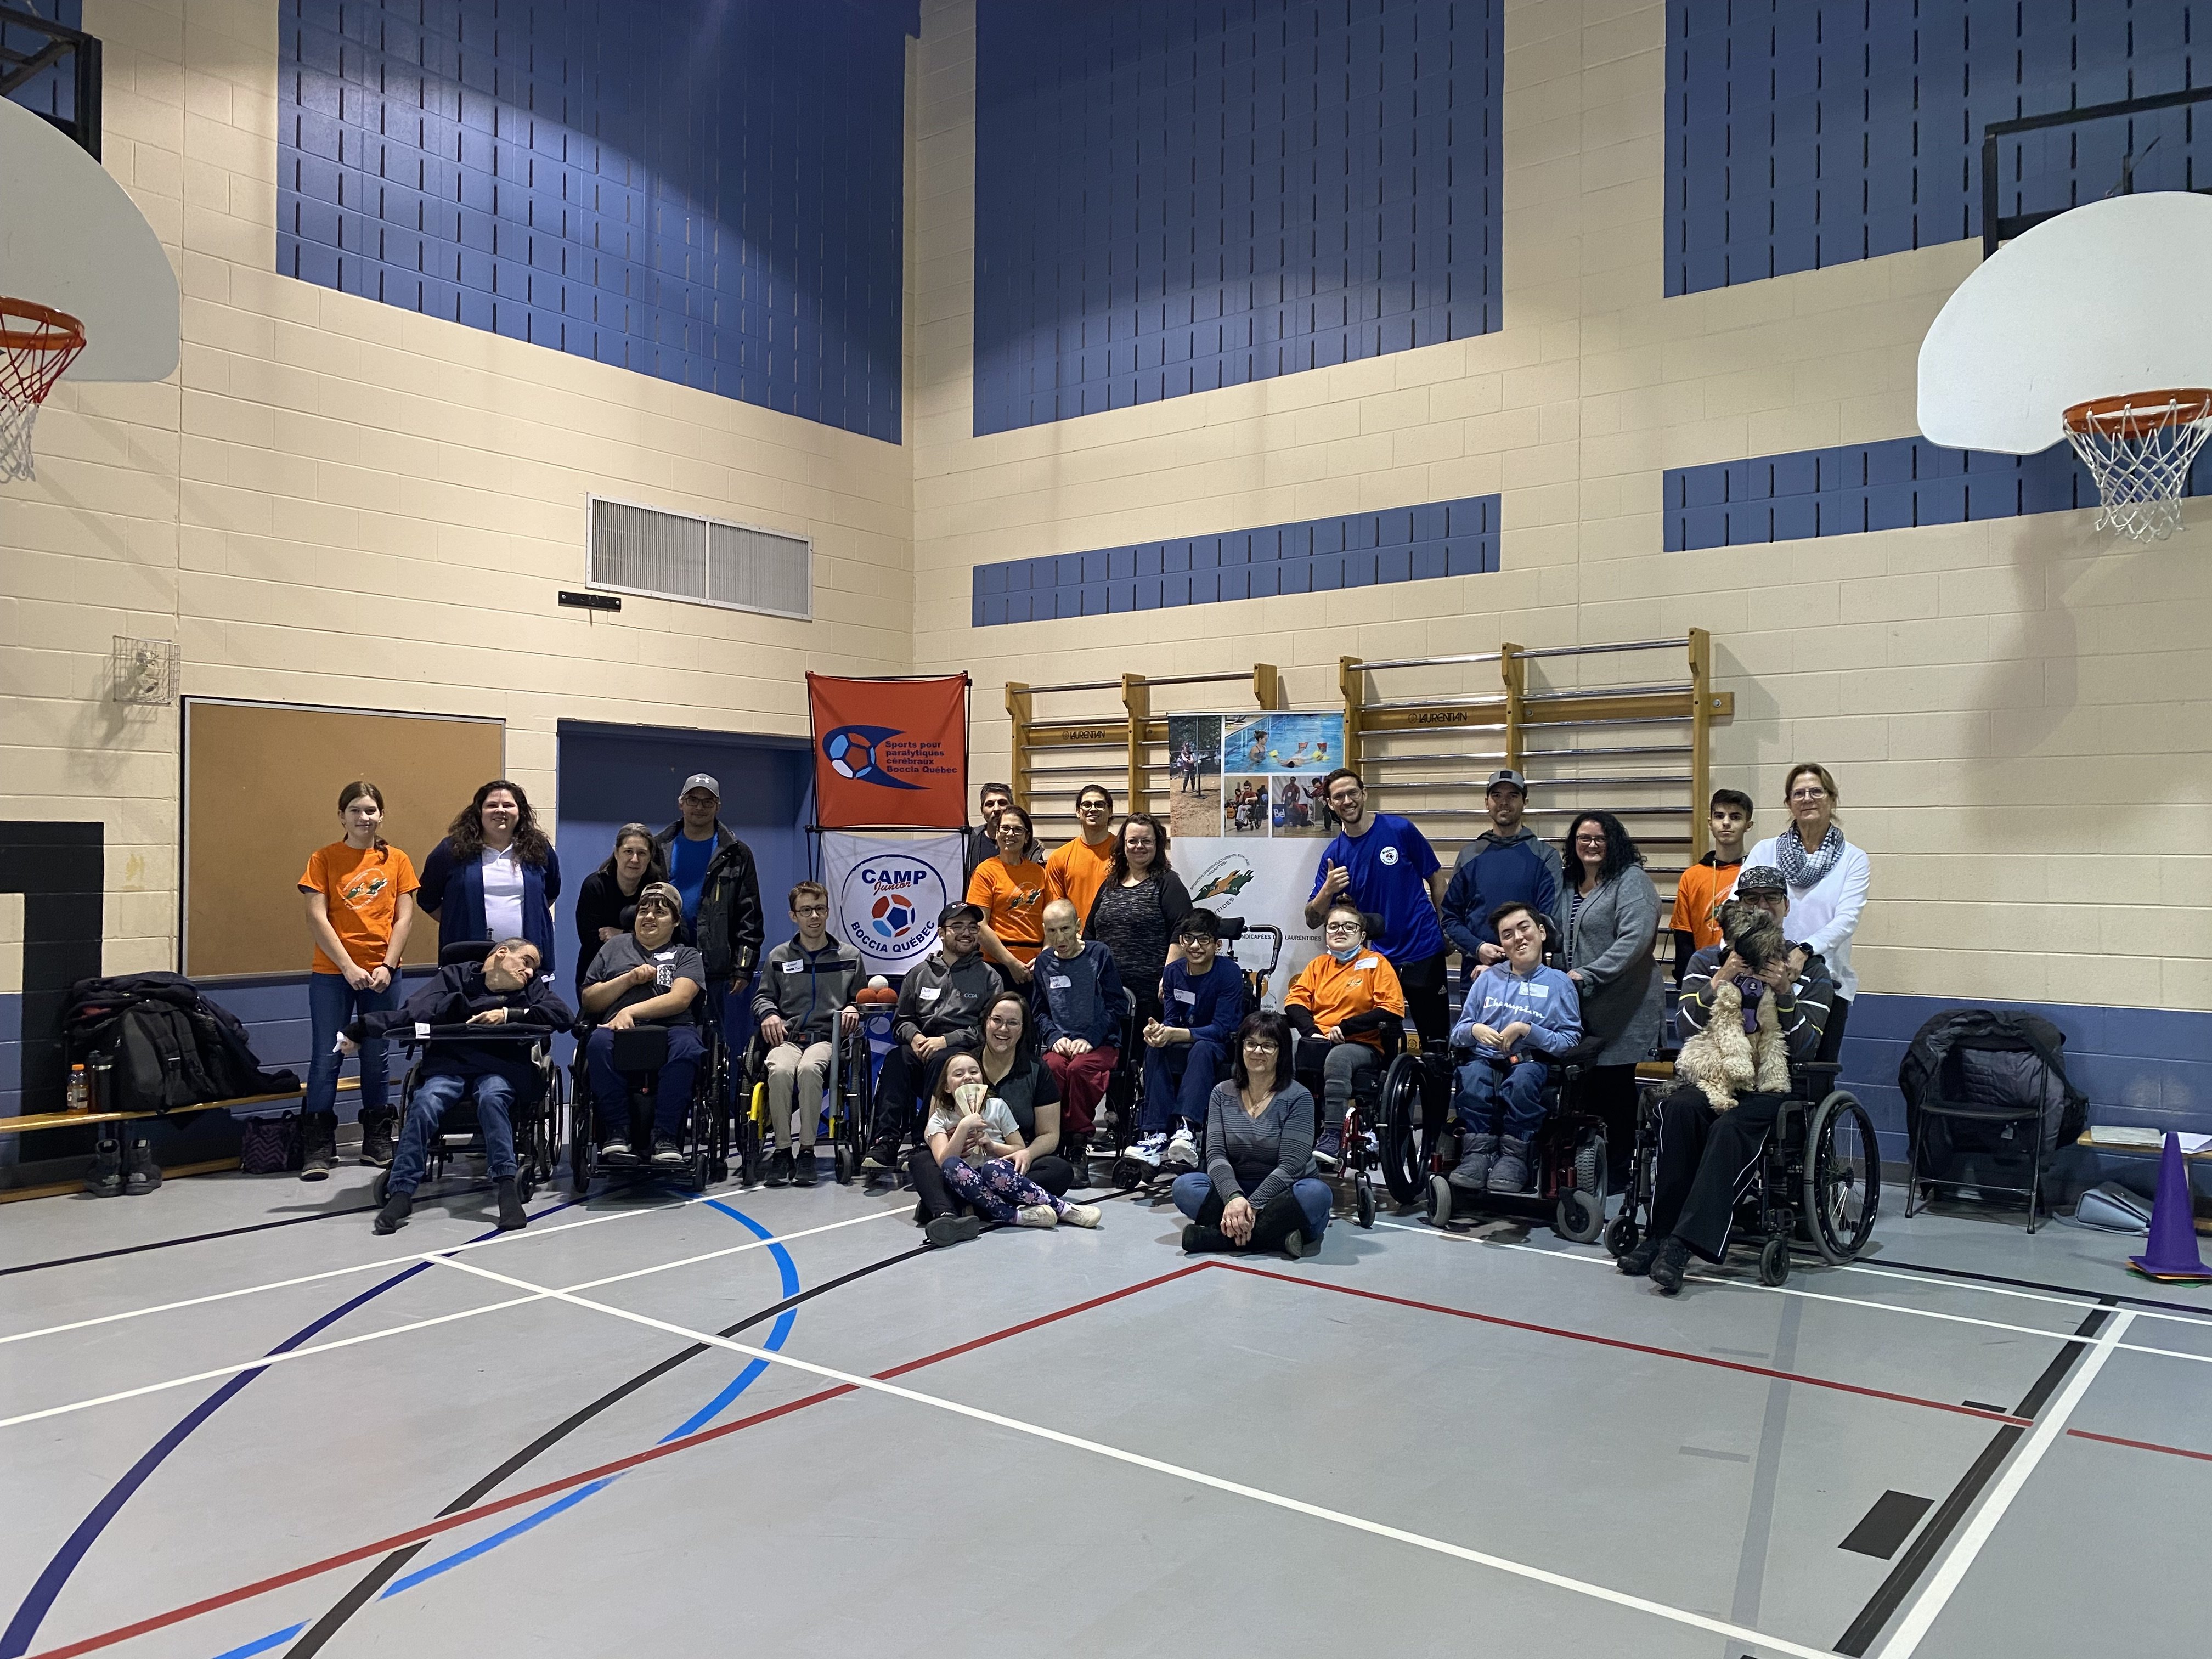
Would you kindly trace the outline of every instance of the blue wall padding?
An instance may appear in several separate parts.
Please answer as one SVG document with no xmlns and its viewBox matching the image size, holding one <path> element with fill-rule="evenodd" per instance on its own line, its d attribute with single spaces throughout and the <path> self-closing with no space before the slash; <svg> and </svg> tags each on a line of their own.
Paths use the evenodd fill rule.
<svg viewBox="0 0 2212 1659">
<path fill-rule="evenodd" d="M 1113 6 L 978 0 L 976 64 L 974 432 L 983 434 L 1301 372 L 1498 330 L 1503 6 L 1496 0 L 1147 0 Z"/>
</svg>

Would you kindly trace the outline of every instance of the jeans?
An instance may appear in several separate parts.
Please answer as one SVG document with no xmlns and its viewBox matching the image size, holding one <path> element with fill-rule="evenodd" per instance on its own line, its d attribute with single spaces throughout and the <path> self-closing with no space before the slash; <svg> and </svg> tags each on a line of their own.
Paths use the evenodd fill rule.
<svg viewBox="0 0 2212 1659">
<path fill-rule="evenodd" d="M 1702 1258 L 1718 1263 L 1724 1257 L 1737 1198 L 1748 1188 L 1785 1097 L 1770 1093 L 1742 1093 L 1733 1109 L 1717 1113 L 1698 1087 L 1677 1088 L 1660 1103 L 1659 1137 L 1650 1215 L 1652 1237 L 1675 1236 Z"/>
<path fill-rule="evenodd" d="M 1173 1200 L 1179 1212 L 1202 1226 L 1217 1226 L 1222 1206 L 1209 1176 L 1200 1170 L 1177 1176 L 1170 1190 Z M 1289 1193 L 1300 1212 L 1304 1231 L 1309 1242 L 1320 1240 L 1328 1223 L 1332 1205 L 1331 1189 L 1326 1182 L 1310 1176 L 1293 1182 Z"/>
<path fill-rule="evenodd" d="M 1169 1133 L 1175 1119 L 1187 1119 L 1202 1137 L 1211 1091 L 1227 1075 L 1228 1056 L 1224 1046 L 1206 1038 L 1196 1037 L 1189 1043 L 1146 1048 L 1145 1059 L 1145 1097 L 1139 1122 L 1139 1135 Z"/>
<path fill-rule="evenodd" d="M 770 1049 L 766 1057 L 766 1087 L 772 1134 L 776 1146 L 787 1148 L 793 1145 L 794 1093 L 799 1104 L 795 1143 L 800 1149 L 811 1149 L 814 1144 L 832 1048 L 826 1040 L 802 1048 L 788 1041 Z"/>
<path fill-rule="evenodd" d="M 1062 1097 L 1064 1127 L 1070 1134 L 1088 1135 L 1093 1126 L 1096 1108 L 1106 1094 L 1120 1054 L 1115 1047 L 1096 1047 L 1081 1054 L 1067 1055 L 1047 1049 L 1043 1056 L 1045 1065 L 1058 1085 Z"/>
<path fill-rule="evenodd" d="M 697 1031 L 690 1026 L 668 1026 L 666 1057 L 659 1069 L 653 1114 L 654 1138 L 682 1141 L 686 1138 L 696 1073 L 704 1048 Z M 604 1025 L 592 1031 L 585 1047 L 599 1135 L 604 1139 L 629 1136 L 629 1079 L 612 1065 L 612 1050 L 616 1033 Z"/>
<path fill-rule="evenodd" d="M 398 1008 L 401 992 L 396 975 L 383 991 L 349 988 L 342 974 L 311 973 L 307 994 L 311 1024 L 311 1056 L 302 1111 L 308 1115 L 335 1114 L 337 1085 L 343 1060 L 333 1047 L 342 1028 L 365 1014 Z M 380 1038 L 360 1044 L 359 1064 L 361 1087 L 357 1103 L 361 1110 L 381 1113 L 387 1106 L 387 1043 Z"/>
<path fill-rule="evenodd" d="M 918 1224 L 956 1212 L 963 1200 L 955 1195 L 940 1165 L 926 1143 L 912 1149 L 906 1166 L 917 1197 L 915 1219 Z M 1075 1173 L 1071 1162 L 1055 1153 L 1036 1157 L 1030 1167 L 1027 1178 L 1052 1196 L 1063 1198 L 1074 1184 Z"/>
<path fill-rule="evenodd" d="M 515 1090 L 507 1077 L 489 1071 L 469 1078 L 449 1073 L 420 1076 L 409 1104 L 389 1177 L 390 1193 L 411 1195 L 424 1177 L 428 1142 L 447 1112 L 472 1090 L 490 1174 L 495 1180 L 511 1179 L 519 1173 L 510 1118 Z"/>
<path fill-rule="evenodd" d="M 1531 1138 L 1544 1119 L 1542 1096 L 1549 1067 L 1545 1062 L 1530 1059 L 1509 1066 L 1480 1055 L 1459 1068 L 1455 1112 L 1465 1130 L 1471 1133 L 1496 1133 L 1524 1141 Z"/>
</svg>

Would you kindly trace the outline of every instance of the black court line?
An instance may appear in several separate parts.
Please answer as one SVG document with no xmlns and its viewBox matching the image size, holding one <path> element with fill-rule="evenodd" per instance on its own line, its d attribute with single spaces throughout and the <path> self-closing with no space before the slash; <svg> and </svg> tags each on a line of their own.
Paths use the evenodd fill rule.
<svg viewBox="0 0 2212 1659">
<path fill-rule="evenodd" d="M 441 1517 L 470 1508 L 530 1463 L 604 1412 L 692 1359 L 717 1350 L 704 1343 L 694 1343 L 678 1351 L 591 1401 L 506 1460 L 438 1512 Z M 319 1652 L 349 1619 L 374 1597 L 432 1541 L 426 1540 L 386 1554 L 287 1650 L 287 1659 L 301 1659 Z M 726 1340 L 818 1297 L 886 1268 L 935 1251 L 927 1243 L 873 1262 L 781 1300 L 717 1332 Z"/>
<path fill-rule="evenodd" d="M 1837 1652 L 1857 1658 L 1864 1654 L 1930 1567 L 2027 1429 L 2010 1423 L 1999 1428 L 1834 1646 Z M 2102 1305 L 2089 1314 L 2014 1407 L 2013 1414 L 2033 1422 L 2079 1361 L 2109 1316 L 2112 1297 L 2100 1297 Z"/>
<path fill-rule="evenodd" d="M 373 1203 L 191 1235 L 0 1268 L 0 1277 L 3 1277 L 206 1242 L 341 1217 L 373 1213 L 379 1206 Z"/>
<path fill-rule="evenodd" d="M 1893 1261 L 1883 1257 L 1863 1258 L 1859 1265 L 1872 1268 L 1886 1267 L 1969 1281 L 1977 1281 L 2063 1294 L 2103 1305 L 2115 1305 L 2212 1316 L 2212 1302 L 2189 1304 L 2145 1297 L 1990 1273 Z"/>
</svg>

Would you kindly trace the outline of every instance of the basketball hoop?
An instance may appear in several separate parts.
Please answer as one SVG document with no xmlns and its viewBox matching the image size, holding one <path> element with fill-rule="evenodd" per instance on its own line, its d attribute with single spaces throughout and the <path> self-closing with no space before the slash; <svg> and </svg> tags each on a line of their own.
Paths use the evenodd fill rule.
<svg viewBox="0 0 2212 1659">
<path fill-rule="evenodd" d="M 0 297 L 0 482 L 28 479 L 33 476 L 32 433 L 37 412 L 58 378 L 84 349 L 87 343 L 83 325 L 75 317 L 33 301 Z"/>
<path fill-rule="evenodd" d="M 2115 528 L 2135 541 L 2162 540 L 2171 536 L 2180 522 L 2179 501 L 2194 459 L 2212 433 L 2212 389 L 2188 388 L 2142 392 L 2091 400 L 2069 407 L 2063 415 L 2070 444 L 2097 483 L 2101 504 L 2095 528 Z"/>
</svg>

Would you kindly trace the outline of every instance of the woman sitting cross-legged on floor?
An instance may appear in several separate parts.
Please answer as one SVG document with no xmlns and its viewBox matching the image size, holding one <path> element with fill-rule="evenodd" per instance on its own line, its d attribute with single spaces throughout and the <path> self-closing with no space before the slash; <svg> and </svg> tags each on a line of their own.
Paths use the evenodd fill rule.
<svg viewBox="0 0 2212 1659">
<path fill-rule="evenodd" d="M 953 1054 L 941 1071 L 925 1130 L 925 1139 L 947 1188 L 990 1222 L 1048 1228 L 1063 1222 L 1083 1228 L 1097 1228 L 1103 1217 L 1097 1206 L 1070 1205 L 1024 1175 L 1027 1157 L 1023 1134 L 1005 1101 L 989 1096 L 979 1061 L 973 1054 Z M 931 1243 L 951 1243 L 975 1234 L 975 1226 L 939 1232 L 939 1223 L 956 1223 L 963 1218 L 947 1217 L 930 1224 Z"/>
<path fill-rule="evenodd" d="M 1316 1177 L 1313 1156 L 1314 1106 L 1310 1092 L 1291 1075 L 1291 1027 L 1277 1011 L 1261 1010 L 1247 1017 L 1239 1029 L 1231 1079 L 1217 1085 L 1209 1097 L 1205 1143 L 1206 1169 L 1177 1177 L 1171 1190 L 1176 1206 L 1192 1221 L 1182 1231 L 1182 1249 L 1188 1253 L 1278 1249 L 1293 1260 L 1318 1248 L 1332 1206 L 1328 1185 Z"/>
</svg>

